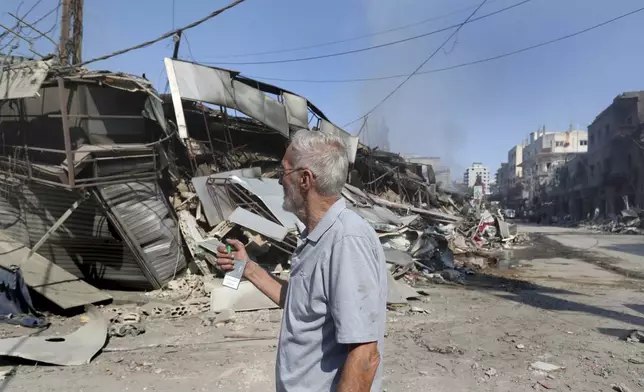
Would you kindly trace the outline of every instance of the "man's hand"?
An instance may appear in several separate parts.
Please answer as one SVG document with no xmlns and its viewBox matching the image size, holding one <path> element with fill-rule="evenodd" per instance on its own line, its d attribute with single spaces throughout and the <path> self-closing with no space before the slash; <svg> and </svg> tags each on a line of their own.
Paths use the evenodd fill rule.
<svg viewBox="0 0 644 392">
<path fill-rule="evenodd" d="M 340 392 L 369 392 L 371 388 L 377 370 L 380 363 L 380 357 L 378 349 L 377 342 L 369 342 L 371 343 L 355 344 L 349 345 L 349 354 L 343 367 L 341 376 L 337 391 Z"/>
<path fill-rule="evenodd" d="M 235 251 L 228 253 L 225 245 L 222 245 L 217 248 L 217 263 L 223 272 L 228 272 L 234 269 L 234 259 L 247 261 L 243 276 L 281 308 L 284 307 L 288 282 L 273 276 L 249 258 L 244 246 L 240 241 L 228 238 L 227 243 L 233 247 Z"/>
<path fill-rule="evenodd" d="M 227 243 L 233 247 L 235 251 L 228 253 L 225 245 L 220 245 L 217 249 L 217 263 L 223 272 L 228 272 L 234 269 L 234 259 L 245 261 L 250 261 L 250 260 L 244 246 L 240 241 L 233 239 L 228 239 Z"/>
</svg>

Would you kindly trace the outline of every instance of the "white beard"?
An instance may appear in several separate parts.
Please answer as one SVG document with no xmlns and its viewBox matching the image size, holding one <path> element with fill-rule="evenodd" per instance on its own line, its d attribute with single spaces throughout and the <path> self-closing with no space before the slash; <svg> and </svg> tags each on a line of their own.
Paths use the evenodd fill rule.
<svg viewBox="0 0 644 392">
<path fill-rule="evenodd" d="M 303 197 L 297 191 L 294 186 L 285 185 L 283 186 L 284 190 L 284 198 L 282 207 L 285 211 L 290 212 L 296 215 L 300 221 L 305 222 L 305 201 Z"/>
</svg>

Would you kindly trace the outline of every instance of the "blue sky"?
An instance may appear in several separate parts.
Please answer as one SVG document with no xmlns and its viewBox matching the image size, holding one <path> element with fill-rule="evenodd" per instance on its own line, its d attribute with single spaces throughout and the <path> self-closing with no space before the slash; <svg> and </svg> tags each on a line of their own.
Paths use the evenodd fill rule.
<svg viewBox="0 0 644 392">
<path fill-rule="evenodd" d="M 508 150 L 543 124 L 550 131 L 566 130 L 572 122 L 584 129 L 620 92 L 644 89 L 641 67 L 644 62 L 644 11 L 625 19 L 575 38 L 497 61 L 412 78 L 402 89 L 370 116 L 367 142 L 382 142 L 384 123 L 389 130 L 390 149 L 401 153 L 441 157 L 453 170 L 452 178 L 460 178 L 464 168 L 474 161 L 482 162 L 494 171 L 506 157 Z M 230 55 L 283 49 L 314 44 L 372 33 L 451 13 L 477 5 L 478 0 L 349 0 L 306 1 L 298 0 L 248 0 L 239 6 L 185 33 L 191 48 L 183 41 L 179 57 L 202 62 L 229 61 L 257 61 L 312 56 L 388 42 L 458 23 L 467 17 L 471 9 L 403 30 L 326 47 L 260 56 L 223 58 Z M 492 17 L 465 26 L 451 42 L 424 69 L 439 68 L 504 53 L 577 31 L 642 6 L 642 0 L 533 0 L 526 4 Z M 229 1 L 175 0 L 174 12 L 172 0 L 86 1 L 83 58 L 89 59 L 154 37 L 200 18 Z M 292 79 L 336 79 L 381 76 L 411 72 L 450 35 L 449 31 L 378 50 L 322 60 L 270 65 L 225 65 L 246 75 Z M 362 83 L 329 83 L 273 82 L 307 97 L 337 124 L 342 125 L 360 116 L 390 92 L 401 80 L 397 79 Z M 150 47 L 94 64 L 89 67 L 144 74 L 163 92 L 165 83 L 162 59 L 172 54 L 172 41 L 166 40 Z M 0 23 L 6 25 L 15 22 L 5 12 L 16 12 L 19 0 L 0 1 Z M 27 19 L 33 21 L 54 7 L 59 0 L 42 0 Z M 477 15 L 485 14 L 518 2 L 514 0 L 489 0 Z M 40 52 L 52 51 L 52 44 L 42 39 L 35 46 Z M 47 28 L 55 21 L 53 15 L 37 26 Z M 21 14 L 37 1 L 25 0 Z M 15 52 L 27 53 L 24 45 Z"/>
</svg>

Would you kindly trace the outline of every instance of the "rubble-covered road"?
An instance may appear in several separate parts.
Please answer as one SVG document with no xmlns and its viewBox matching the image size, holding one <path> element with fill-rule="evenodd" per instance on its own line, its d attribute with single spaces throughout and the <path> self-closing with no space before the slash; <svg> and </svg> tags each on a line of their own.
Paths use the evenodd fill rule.
<svg viewBox="0 0 644 392">
<path fill-rule="evenodd" d="M 426 288 L 427 297 L 410 303 L 411 307 L 390 309 L 385 354 L 385 387 L 387 391 L 526 391 L 543 390 L 572 391 L 612 391 L 612 384 L 623 384 L 634 391 L 644 389 L 644 344 L 622 340 L 630 331 L 644 327 L 643 281 L 611 269 L 607 264 L 593 263 L 593 255 L 607 263 L 609 255 L 565 246 L 566 242 L 552 242 L 565 233 L 549 228 L 519 228 L 541 234 L 517 249 L 496 269 L 489 269 L 467 277 L 466 285 L 450 284 L 431 285 Z M 12 375 L 6 376 L 0 390 L 15 391 L 174 391 L 179 389 L 194 391 L 265 391 L 273 389 L 273 370 L 280 313 L 277 309 L 226 315 L 208 322 L 202 315 L 156 319 L 147 323 L 145 334 L 113 339 L 90 365 L 76 367 L 18 366 Z M 64 320 L 70 331 L 80 324 L 77 317 Z M 575 229 L 566 229 L 567 236 L 576 235 Z M 4 327 L 5 337 L 15 327 Z M 628 235 L 632 242 L 642 238 Z M 616 262 L 629 262 L 615 257 Z"/>
</svg>

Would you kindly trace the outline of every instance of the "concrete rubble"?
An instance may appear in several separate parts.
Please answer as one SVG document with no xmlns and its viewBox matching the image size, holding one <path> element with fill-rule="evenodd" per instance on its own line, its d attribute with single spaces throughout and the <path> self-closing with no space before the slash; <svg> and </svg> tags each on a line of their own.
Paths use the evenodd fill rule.
<svg viewBox="0 0 644 392">
<path fill-rule="evenodd" d="M 629 209 L 622 210 L 620 214 L 611 216 L 604 219 L 599 218 L 599 217 L 584 221 L 578 222 L 577 221 L 576 226 L 599 232 L 615 233 L 622 234 L 644 234 L 644 210 L 637 208 L 627 208 Z"/>
<path fill-rule="evenodd" d="M 304 224 L 282 208 L 283 192 L 276 175 L 291 135 L 302 128 L 338 135 L 347 143 L 351 165 L 348 181 L 342 193 L 348 207 L 364 218 L 375 230 L 385 250 L 390 273 L 390 307 L 408 306 L 408 300 L 422 297 L 422 284 L 465 283 L 465 276 L 495 265 L 503 250 L 522 240 L 498 212 L 493 212 L 454 190 L 440 189 L 431 166 L 408 163 L 400 155 L 360 145 L 358 138 L 338 127 L 304 97 L 278 87 L 244 77 L 237 72 L 166 58 L 171 95 L 158 95 L 146 79 L 120 73 L 61 69 L 52 61 L 25 60 L 16 66 L 38 69 L 29 89 L 0 99 L 0 130 L 4 134 L 0 170 L 0 205 L 6 213 L 0 214 L 1 236 L 17 250 L 0 265 L 5 270 L 21 264 L 31 290 L 56 284 L 56 290 L 42 291 L 51 303 L 67 310 L 112 300 L 102 289 L 147 290 L 148 305 L 118 308 L 108 316 L 107 334 L 113 338 L 137 336 L 146 332 L 146 323 L 158 317 L 176 318 L 206 314 L 204 322 L 215 325 L 234 321 L 234 313 L 276 308 L 247 281 L 236 291 L 222 286 L 215 256 L 217 246 L 231 237 L 243 242 L 252 258 L 273 273 L 288 279 L 289 259 L 296 246 Z M 53 269 L 59 275 L 52 284 L 46 272 Z M 1 70 L 11 77 L 21 77 L 12 68 Z M 208 89 L 194 88 L 206 84 Z"/>
</svg>

